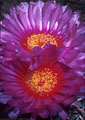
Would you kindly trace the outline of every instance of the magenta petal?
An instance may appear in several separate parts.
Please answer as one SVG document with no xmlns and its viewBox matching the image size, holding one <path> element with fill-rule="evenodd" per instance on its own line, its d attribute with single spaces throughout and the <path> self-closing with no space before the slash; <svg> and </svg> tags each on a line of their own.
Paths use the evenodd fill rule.
<svg viewBox="0 0 85 120">
<path fill-rule="evenodd" d="M 29 5 L 28 11 L 28 15 L 30 22 L 31 25 L 34 31 L 35 28 L 35 20 L 33 14 L 33 8 L 35 5 L 34 1 L 33 3 L 32 1 Z"/>
<path fill-rule="evenodd" d="M 70 97 L 70 98 L 64 101 L 64 105 L 68 105 L 71 104 L 76 101 L 77 98 L 74 96 L 75 97 Z"/>
<path fill-rule="evenodd" d="M 8 82 L 4 82 L 3 85 L 4 89 L 6 90 L 11 94 L 17 95 L 16 94 L 19 89 L 20 94 L 21 93 L 23 93 L 22 89 L 19 88 L 19 84 L 15 82 L 15 83 L 10 82 L 10 85 Z M 8 84 L 9 84 L 9 85 L 8 86 Z M 10 87 L 9 88 L 9 86 L 10 86 Z M 15 90 L 15 88 L 16 88 L 16 89 Z"/>
<path fill-rule="evenodd" d="M 8 74 L 15 75 L 16 77 L 16 73 L 9 68 L 8 67 L 6 68 L 5 69 L 4 65 L 0 65 L 0 68 L 3 72 L 4 74 L 6 72 Z"/>
<path fill-rule="evenodd" d="M 41 64 L 46 64 L 46 63 L 51 65 L 55 64 L 56 60 L 56 59 L 58 56 L 59 51 L 57 47 L 55 45 L 51 45 L 48 43 L 47 43 L 44 48 L 44 50 L 42 54 Z M 44 58 L 44 56 L 45 56 L 45 57 Z M 51 61 L 52 61 L 52 62 L 51 63 Z"/>
<path fill-rule="evenodd" d="M 45 99 L 44 101 L 44 105 L 47 106 L 51 106 L 53 104 L 53 100 L 49 99 Z"/>
<path fill-rule="evenodd" d="M 42 9 L 44 5 L 44 2 L 40 1 L 39 0 L 33 8 L 33 15 L 35 20 L 36 32 L 38 32 L 42 30 Z"/>
<path fill-rule="evenodd" d="M 85 38 L 85 34 L 84 33 L 80 35 L 79 35 L 75 38 L 74 39 L 71 43 L 71 47 L 75 46 L 75 47 L 80 45 L 80 44 L 84 43 Z M 77 42 L 76 43 L 76 41 L 77 41 Z"/>
<path fill-rule="evenodd" d="M 72 13 L 73 12 L 69 9 L 65 9 L 67 10 L 62 14 L 60 20 L 59 18 L 57 31 L 58 33 L 64 26 L 65 25 L 66 25 L 71 17 Z"/>
<path fill-rule="evenodd" d="M 45 110 L 41 112 L 40 111 L 39 116 L 43 118 L 43 119 L 48 117 L 48 115 L 49 115 L 47 110 Z"/>
<path fill-rule="evenodd" d="M 85 33 L 85 23 L 80 23 L 77 30 L 77 35 L 79 36 L 81 34 Z"/>
<path fill-rule="evenodd" d="M 68 28 L 67 32 L 70 32 L 66 35 L 70 35 L 68 37 L 68 40 L 66 41 L 68 41 L 74 37 L 77 31 L 77 26 L 78 25 L 74 24 L 71 29 L 70 31 Z"/>
<path fill-rule="evenodd" d="M 2 76 L 0 72 L 0 77 L 2 80 L 9 81 L 7 82 L 14 81 L 12 82 L 16 81 L 15 77 L 10 75 L 8 77 L 8 74 L 3 74 Z"/>
<path fill-rule="evenodd" d="M 60 118 L 63 120 L 66 120 L 68 116 L 66 113 L 67 112 L 62 111 L 58 113 Z"/>
<path fill-rule="evenodd" d="M 24 28 L 20 21 L 19 20 L 18 15 L 17 17 L 17 12 L 15 8 L 11 8 L 10 11 L 10 15 L 12 18 L 12 20 L 15 20 L 11 22 L 13 23 L 11 24 L 15 24 L 14 25 L 17 30 L 19 30 L 20 34 L 21 32 L 25 33 Z M 13 22 L 15 21 L 16 23 Z M 18 24 L 18 29 L 17 27 Z"/>
<path fill-rule="evenodd" d="M 58 105 L 54 102 L 53 102 L 49 108 L 48 108 L 50 112 L 50 115 L 55 116 L 56 116 L 57 110 Z"/>
<path fill-rule="evenodd" d="M 63 102 L 66 98 L 66 96 L 61 95 L 57 95 L 56 97 L 56 94 L 53 98 L 55 99 L 57 103 L 59 103 Z"/>
<path fill-rule="evenodd" d="M 28 100 L 28 96 L 29 97 L 24 91 L 23 89 L 22 91 L 22 87 L 18 87 L 20 86 L 16 87 L 16 90 L 14 92 L 17 97 L 22 98 L 23 103 L 28 101 L 25 100 Z M 29 100 L 30 102 L 30 99 Z"/>
<path fill-rule="evenodd" d="M 78 24 L 79 24 L 79 15 L 76 13 L 75 12 L 72 16 L 72 17 L 69 22 L 68 25 L 67 35 L 70 34 L 69 38 L 68 39 L 68 40 L 74 37 L 76 33 Z"/>
<path fill-rule="evenodd" d="M 80 91 L 76 94 L 77 98 L 80 98 L 85 99 L 85 85 L 83 83 L 83 85 L 80 89 Z"/>
<path fill-rule="evenodd" d="M 32 30 L 28 16 L 28 3 L 24 2 L 25 3 L 21 3 L 18 7 L 17 5 L 17 10 L 19 14 L 19 18 L 27 33 Z M 23 23 L 23 21 L 24 21 L 24 22 Z"/>
<path fill-rule="evenodd" d="M 72 87 L 68 87 L 66 88 L 65 88 L 61 91 L 59 92 L 62 93 L 64 95 L 69 96 L 70 95 L 74 95 L 76 93 L 78 93 L 76 92 L 80 89 Z"/>
<path fill-rule="evenodd" d="M 38 110 L 43 108 L 43 102 L 39 99 L 37 99 L 35 104 L 34 108 Z"/>
<path fill-rule="evenodd" d="M 0 91 L 0 102 L 4 104 L 5 104 L 9 103 L 7 102 L 11 100 L 11 96 L 7 95 L 7 94 L 2 92 L 2 94 Z"/>
<path fill-rule="evenodd" d="M 34 8 L 35 15 L 34 13 L 35 19 L 35 25 L 36 23 L 35 27 L 36 25 L 36 30 L 39 31 L 40 25 L 40 11 L 38 7 L 36 8 Z"/>
<path fill-rule="evenodd" d="M 56 116 L 57 110 L 52 108 L 48 108 L 50 109 L 50 115 L 55 116 Z"/>
<path fill-rule="evenodd" d="M 33 101 L 33 97 L 31 97 L 26 94 L 23 98 L 22 100 L 24 104 L 25 102 L 27 104 L 28 102 L 28 104 Z"/>
<path fill-rule="evenodd" d="M 6 43 L 9 42 L 14 43 L 14 42 L 18 44 L 19 44 L 20 39 L 18 39 L 20 38 L 16 36 L 18 35 L 15 35 L 10 32 L 6 31 L 6 30 L 1 28 L 1 34 L 0 38 L 2 43 Z M 8 42 L 8 40 L 9 40 L 9 41 Z"/>
<path fill-rule="evenodd" d="M 17 118 L 18 115 L 20 111 L 19 108 L 15 108 L 13 111 L 8 114 L 9 118 L 13 118 L 13 119 Z"/>
<path fill-rule="evenodd" d="M 21 105 L 20 101 L 16 100 L 12 100 L 14 99 L 11 100 L 8 102 L 10 106 L 15 107 L 20 107 L 24 105 Z"/>
<path fill-rule="evenodd" d="M 29 102 L 29 103 L 28 107 L 26 104 L 26 106 L 21 108 L 21 110 L 23 113 L 27 113 L 33 111 L 33 107 L 35 102 L 34 98 L 32 102 Z"/>
<path fill-rule="evenodd" d="M 38 55 L 37 56 L 42 54 L 42 49 L 41 48 L 37 46 L 38 47 L 34 47 L 33 50 L 34 54 Z"/>
<path fill-rule="evenodd" d="M 57 8 L 54 8 L 50 15 L 50 28 L 49 26 L 50 32 L 52 30 L 56 22 L 57 20 L 58 22 L 59 16 L 60 15 L 62 11 L 62 8 L 59 3 L 56 7 Z"/>
<path fill-rule="evenodd" d="M 42 20 L 42 28 L 44 32 L 47 30 L 47 26 L 51 12 L 54 8 L 54 4 L 51 2 L 49 1 L 45 3 L 42 11 L 42 17 L 43 15 Z"/>
<path fill-rule="evenodd" d="M 5 19 L 3 21 L 3 25 L 1 26 L 4 26 L 10 33 L 16 35 L 20 40 L 21 38 L 22 35 L 18 32 L 20 31 L 16 30 L 15 31 L 15 26 L 12 25 L 9 20 Z M 11 18 L 10 17 L 10 19 L 11 19 Z"/>
<path fill-rule="evenodd" d="M 11 33 L 12 31 L 14 35 L 15 34 L 19 37 L 21 38 L 23 35 L 22 33 L 26 34 L 25 33 L 24 28 L 23 27 L 19 21 L 17 17 L 15 8 L 12 8 L 11 11 L 10 17 L 8 14 L 4 15 L 5 19 L 2 21 L 4 22 L 2 22 L 6 29 L 10 31 Z M 18 26 L 20 27 L 17 27 Z"/>
</svg>

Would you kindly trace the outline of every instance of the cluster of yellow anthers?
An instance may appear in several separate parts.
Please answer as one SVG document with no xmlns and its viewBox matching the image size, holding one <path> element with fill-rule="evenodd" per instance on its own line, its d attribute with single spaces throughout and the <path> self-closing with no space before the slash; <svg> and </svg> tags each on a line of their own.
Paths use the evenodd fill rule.
<svg viewBox="0 0 85 120">
<path fill-rule="evenodd" d="M 55 37 L 54 36 L 49 34 L 45 34 L 41 33 L 42 34 L 34 34 L 28 37 L 27 42 L 28 48 L 32 49 L 33 48 L 36 46 L 40 46 L 42 49 L 49 40 L 51 42 L 49 43 L 57 46 L 57 42 Z"/>
<path fill-rule="evenodd" d="M 33 79 L 28 79 L 26 82 L 26 83 L 31 89 L 31 90 L 35 92 L 41 96 L 45 93 L 48 94 L 49 94 L 49 92 L 53 90 L 53 89 L 57 83 L 57 74 L 52 72 L 50 69 L 46 68 L 43 70 L 39 71 L 35 71 L 31 78 Z"/>
</svg>

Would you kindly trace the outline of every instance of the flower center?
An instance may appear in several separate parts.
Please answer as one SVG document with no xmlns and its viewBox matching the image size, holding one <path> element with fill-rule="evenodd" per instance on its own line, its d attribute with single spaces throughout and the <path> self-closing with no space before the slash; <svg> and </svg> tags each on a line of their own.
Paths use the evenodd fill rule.
<svg viewBox="0 0 85 120">
<path fill-rule="evenodd" d="M 22 39 L 21 44 L 24 49 L 28 51 L 31 49 L 32 49 L 37 46 L 41 47 L 42 49 L 49 40 L 50 42 L 50 44 L 55 45 L 58 47 L 60 47 L 62 45 L 63 41 L 63 40 L 62 36 L 57 35 L 55 36 L 51 34 L 41 33 L 39 34 L 33 34 L 27 37 Z"/>
<path fill-rule="evenodd" d="M 53 89 L 54 88 L 55 88 L 56 83 L 57 85 L 57 74 L 52 72 L 49 68 L 45 68 L 44 70 L 39 71 L 35 71 L 30 80 L 29 77 L 26 82 L 26 83 L 33 92 L 38 94 L 39 96 L 43 96 L 44 95 L 48 96 L 49 94 Z"/>
<path fill-rule="evenodd" d="M 50 42 L 50 44 L 57 45 L 56 39 L 51 35 L 49 34 L 34 34 L 35 35 L 31 35 L 29 38 L 28 36 L 27 42 L 28 48 L 32 49 L 33 48 L 36 46 L 40 46 L 42 49 L 49 40 Z"/>
</svg>

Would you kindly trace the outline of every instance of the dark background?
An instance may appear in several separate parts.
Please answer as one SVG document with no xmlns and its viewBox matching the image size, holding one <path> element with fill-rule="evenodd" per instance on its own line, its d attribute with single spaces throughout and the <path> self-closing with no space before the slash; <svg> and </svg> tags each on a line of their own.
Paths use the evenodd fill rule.
<svg viewBox="0 0 85 120">
<path fill-rule="evenodd" d="M 80 12 L 80 21 L 85 21 L 85 0 L 56 0 L 56 2 L 58 2 L 62 4 L 63 5 L 67 5 L 73 10 L 71 11 L 79 10 Z M 5 13 L 9 13 L 10 7 L 18 5 L 20 2 L 25 1 L 29 2 L 32 1 L 37 1 L 35 0 L 0 0 L 0 20 L 4 19 L 3 18 L 3 14 Z M 6 120 L 7 118 L 8 110 L 9 112 L 14 108 L 10 108 L 10 107 L 7 103 L 6 105 L 0 104 L 0 120 Z M 24 114 L 26 115 L 19 116 L 20 120 L 28 120 L 28 118 L 32 115 L 30 114 Z M 36 120 L 42 120 L 42 119 L 38 117 L 38 119 Z M 48 0 L 44 0 L 42 1 L 46 1 Z M 56 120 L 56 118 L 53 119 Z M 59 120 L 58 118 L 57 120 Z"/>
</svg>

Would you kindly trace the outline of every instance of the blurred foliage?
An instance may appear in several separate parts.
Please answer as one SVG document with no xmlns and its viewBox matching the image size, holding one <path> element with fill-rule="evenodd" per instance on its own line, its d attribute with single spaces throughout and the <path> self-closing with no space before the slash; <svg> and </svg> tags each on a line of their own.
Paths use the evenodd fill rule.
<svg viewBox="0 0 85 120">
<path fill-rule="evenodd" d="M 83 99 L 79 99 L 74 103 L 70 106 L 69 114 L 70 112 L 69 116 L 70 120 L 84 120 L 85 116 L 85 100 Z"/>
</svg>

